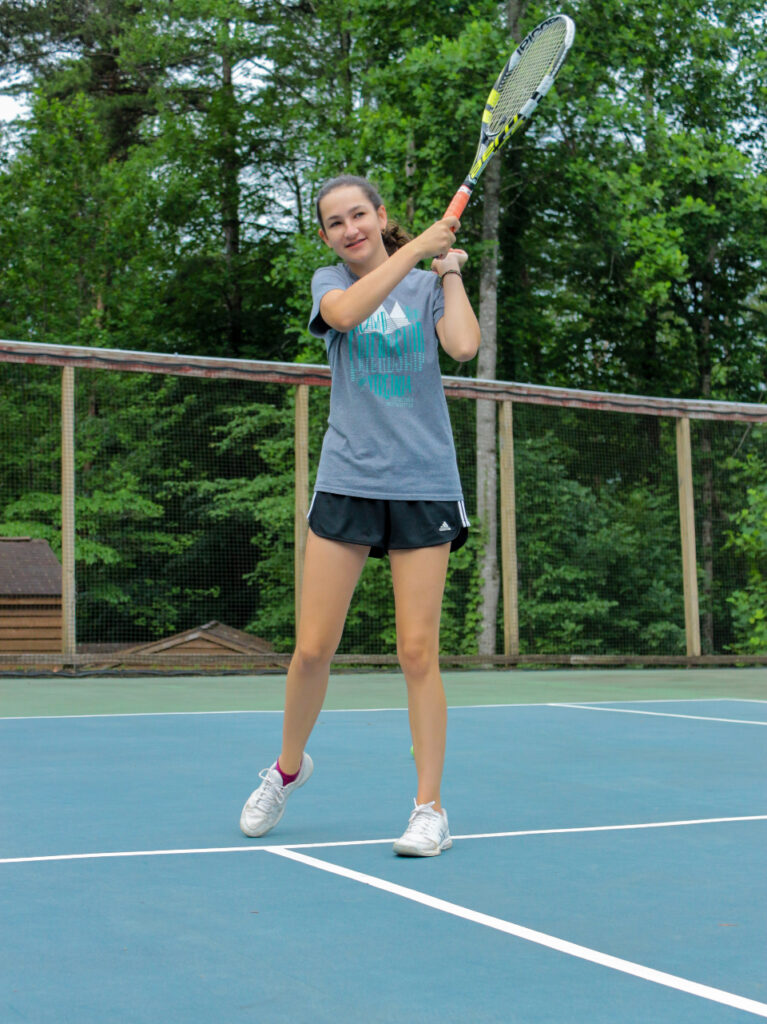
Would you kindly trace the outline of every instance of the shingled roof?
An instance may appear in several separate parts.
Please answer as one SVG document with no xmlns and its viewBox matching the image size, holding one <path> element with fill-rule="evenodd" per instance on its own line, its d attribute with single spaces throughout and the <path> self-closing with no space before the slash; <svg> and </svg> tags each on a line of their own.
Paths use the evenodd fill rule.
<svg viewBox="0 0 767 1024">
<path fill-rule="evenodd" d="M 60 598 L 62 590 L 62 571 L 60 563 L 46 540 L 37 538 L 23 537 L 14 538 L 0 537 L 0 598 L 5 597 L 43 597 Z"/>
<path fill-rule="evenodd" d="M 213 620 L 205 624 L 162 639 L 135 646 L 103 653 L 111 659 L 111 665 L 145 664 L 152 662 L 157 666 L 172 666 L 175 661 L 179 665 L 188 664 L 201 657 L 207 665 L 214 663 L 218 655 L 224 664 L 233 657 L 251 658 L 263 668 L 286 668 L 291 655 L 276 653 L 272 646 L 265 640 Z"/>
<path fill-rule="evenodd" d="M 180 649 L 194 645 L 198 651 L 207 648 L 212 652 L 236 654 L 265 654 L 274 653 L 274 648 L 265 640 L 213 620 L 205 624 L 175 635 L 127 649 L 122 649 L 121 654 L 140 654 L 144 655 L 166 653 L 178 653 Z"/>
</svg>

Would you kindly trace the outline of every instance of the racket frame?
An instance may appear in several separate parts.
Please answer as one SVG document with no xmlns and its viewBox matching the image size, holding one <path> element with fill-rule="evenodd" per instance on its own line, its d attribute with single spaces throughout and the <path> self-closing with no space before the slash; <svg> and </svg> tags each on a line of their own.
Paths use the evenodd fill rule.
<svg viewBox="0 0 767 1024">
<path fill-rule="evenodd" d="M 575 33 L 575 24 L 567 15 L 557 14 L 537 25 L 522 41 L 510 56 L 496 80 L 488 96 L 483 114 L 479 141 L 474 159 L 469 173 L 451 201 L 444 215 L 460 217 L 467 205 L 479 178 L 490 159 L 509 137 L 522 128 L 529 120 L 540 101 L 550 89 L 572 45 Z M 518 112 L 496 132 L 491 135 L 489 127 L 505 81 L 537 37 L 556 22 L 565 22 L 565 38 L 560 52 L 554 64 L 528 100 Z"/>
</svg>

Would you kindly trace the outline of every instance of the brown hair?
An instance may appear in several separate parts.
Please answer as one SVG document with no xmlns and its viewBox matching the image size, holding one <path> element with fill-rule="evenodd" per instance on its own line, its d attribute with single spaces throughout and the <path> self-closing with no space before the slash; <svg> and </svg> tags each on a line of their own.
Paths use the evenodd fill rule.
<svg viewBox="0 0 767 1024">
<path fill-rule="evenodd" d="M 316 198 L 316 214 L 321 227 L 324 228 L 320 207 L 320 201 L 337 188 L 352 186 L 360 188 L 376 210 L 383 205 L 383 201 L 378 191 L 367 179 L 355 175 L 345 174 L 328 180 L 321 188 Z M 395 221 L 389 220 L 382 232 L 382 238 L 387 254 L 391 255 L 410 241 L 411 237 Z"/>
</svg>

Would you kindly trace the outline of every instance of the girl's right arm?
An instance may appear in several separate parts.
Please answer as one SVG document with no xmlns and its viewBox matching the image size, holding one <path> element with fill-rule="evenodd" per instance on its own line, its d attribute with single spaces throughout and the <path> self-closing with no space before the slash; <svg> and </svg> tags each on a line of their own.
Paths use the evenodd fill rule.
<svg viewBox="0 0 767 1024">
<path fill-rule="evenodd" d="M 460 226 L 456 217 L 449 217 L 437 222 L 395 252 L 374 269 L 362 277 L 345 290 L 335 289 L 326 293 L 320 303 L 320 312 L 325 324 L 344 334 L 357 326 L 374 313 L 399 282 L 424 259 L 447 253 L 455 242 L 455 230 Z"/>
</svg>

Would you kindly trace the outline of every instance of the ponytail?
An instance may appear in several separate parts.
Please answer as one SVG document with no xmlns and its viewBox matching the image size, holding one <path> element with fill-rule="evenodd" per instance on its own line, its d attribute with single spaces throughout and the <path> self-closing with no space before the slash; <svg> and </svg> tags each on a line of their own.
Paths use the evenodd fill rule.
<svg viewBox="0 0 767 1024">
<path fill-rule="evenodd" d="M 411 236 L 406 233 L 397 222 L 389 220 L 382 233 L 383 243 L 388 255 L 391 255 L 411 241 Z"/>
</svg>

